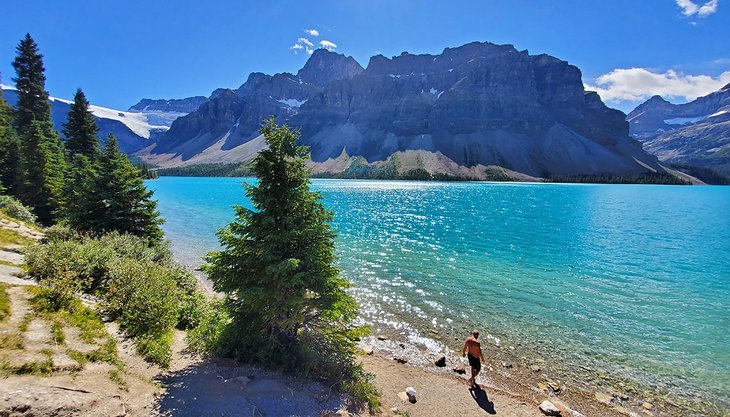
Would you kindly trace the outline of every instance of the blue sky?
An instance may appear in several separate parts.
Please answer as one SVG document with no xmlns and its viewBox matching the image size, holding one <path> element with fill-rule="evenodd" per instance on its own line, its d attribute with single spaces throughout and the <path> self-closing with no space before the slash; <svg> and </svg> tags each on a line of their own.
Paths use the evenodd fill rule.
<svg viewBox="0 0 730 417">
<path fill-rule="evenodd" d="M 238 87 L 250 72 L 296 72 L 308 58 L 305 48 L 289 49 L 303 36 L 316 47 L 324 40 L 335 44 L 337 52 L 351 55 L 366 67 L 369 57 L 378 53 L 391 56 L 407 51 L 414 53 L 435 53 L 473 41 L 508 43 L 532 53 L 549 53 L 581 68 L 585 83 L 598 89 L 608 104 L 626 111 L 651 94 L 661 94 L 679 103 L 714 90 L 730 80 L 730 0 L 525 0 L 431 1 L 401 0 L 263 1 L 153 1 L 7 0 L 0 6 L 3 16 L 0 28 L 0 70 L 3 84 L 11 84 L 14 47 L 27 31 L 36 39 L 45 58 L 48 91 L 55 97 L 70 98 L 79 86 L 95 104 L 124 110 L 142 98 L 179 98 L 194 95 L 208 95 L 217 87 Z M 316 29 L 318 37 L 304 31 Z"/>
</svg>

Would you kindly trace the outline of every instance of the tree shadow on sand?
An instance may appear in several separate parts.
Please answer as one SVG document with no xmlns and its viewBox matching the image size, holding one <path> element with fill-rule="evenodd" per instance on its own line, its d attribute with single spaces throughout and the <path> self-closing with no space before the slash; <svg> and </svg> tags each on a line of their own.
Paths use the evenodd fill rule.
<svg viewBox="0 0 730 417">
<path fill-rule="evenodd" d="M 486 392 L 478 385 L 474 385 L 469 388 L 469 391 L 472 397 L 479 406 L 481 408 L 490 414 L 496 414 L 496 411 L 494 407 L 494 403 L 490 401 Z"/>
</svg>

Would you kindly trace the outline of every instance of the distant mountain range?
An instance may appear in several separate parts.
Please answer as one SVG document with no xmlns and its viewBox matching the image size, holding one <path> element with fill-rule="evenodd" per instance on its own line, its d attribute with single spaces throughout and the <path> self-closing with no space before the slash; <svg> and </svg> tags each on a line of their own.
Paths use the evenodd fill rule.
<svg viewBox="0 0 730 417">
<path fill-rule="evenodd" d="M 126 111 L 112 109 L 91 105 L 90 109 L 99 127 L 99 135 L 102 140 L 106 139 L 109 133 L 113 133 L 118 140 L 121 150 L 126 153 L 131 154 L 153 143 L 163 134 L 167 131 L 174 120 L 196 110 L 200 104 L 208 100 L 204 97 L 192 97 L 187 99 L 165 100 L 154 100 L 144 99 Z M 55 127 L 61 135 L 72 101 L 58 98 L 50 97 L 52 119 Z M 3 88 L 3 96 L 11 106 L 15 106 L 17 102 L 17 93 L 15 89 Z"/>
<path fill-rule="evenodd" d="M 271 116 L 301 131 L 301 142 L 311 148 L 314 173 L 339 173 L 363 164 L 373 167 L 394 163 L 398 171 L 417 170 L 483 179 L 488 166 L 498 166 L 517 176 L 538 177 L 588 175 L 632 175 L 664 171 L 656 159 L 642 150 L 640 143 L 630 138 L 624 113 L 605 106 L 596 93 L 584 91 L 579 69 L 549 55 L 530 55 L 511 46 L 486 43 L 472 43 L 456 48 L 448 48 L 438 55 L 416 55 L 405 53 L 391 59 L 380 55 L 372 57 L 366 68 L 362 68 L 352 57 L 317 49 L 297 75 L 286 73 L 271 75 L 253 72 L 239 89 L 218 89 L 195 111 L 176 119 L 154 144 L 138 152 L 143 159 L 161 166 L 175 166 L 201 163 L 244 162 L 251 159 L 265 144 L 257 132 L 262 119 Z"/>
<path fill-rule="evenodd" d="M 673 104 L 656 95 L 630 112 L 626 119 L 629 123 L 631 135 L 643 143 L 644 149 L 655 155 L 662 161 L 711 168 L 730 177 L 730 83 L 717 91 L 688 103 L 682 104 Z"/>
<path fill-rule="evenodd" d="M 365 69 L 351 57 L 321 49 L 315 51 L 297 74 L 283 73 L 272 75 L 255 72 L 237 89 L 217 88 L 209 97 L 199 96 L 180 99 L 143 99 L 125 111 L 91 105 L 102 139 L 114 132 L 123 151 L 162 167 L 218 163 L 247 163 L 266 145 L 258 130 L 263 119 L 271 116 L 301 131 L 301 143 L 311 147 L 313 174 L 357 176 L 375 170 L 416 171 L 478 179 L 489 178 L 496 168 L 500 176 L 522 179 L 583 176 L 632 176 L 666 171 L 661 162 L 710 167 L 730 177 L 730 85 L 690 103 L 675 105 L 656 95 L 627 115 L 605 106 L 596 93 L 584 90 L 579 69 L 550 55 L 530 55 L 511 46 L 475 42 L 455 48 L 447 48 L 439 55 L 415 55 L 405 52 L 393 58 L 373 56 Z M 61 133 L 71 101 L 50 97 L 54 124 Z M 4 96 L 12 106 L 17 102 L 16 90 L 3 89 Z"/>
</svg>

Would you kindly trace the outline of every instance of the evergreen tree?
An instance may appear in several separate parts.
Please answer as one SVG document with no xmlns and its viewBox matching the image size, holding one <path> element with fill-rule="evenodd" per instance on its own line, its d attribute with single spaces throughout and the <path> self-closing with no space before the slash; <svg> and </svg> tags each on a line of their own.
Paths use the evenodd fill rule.
<svg viewBox="0 0 730 417">
<path fill-rule="evenodd" d="M 140 171 L 130 163 L 125 155 L 119 151 L 115 137 L 111 133 L 99 157 L 95 173 L 88 162 L 84 162 L 86 157 L 76 159 L 77 165 L 73 171 L 74 180 L 84 185 L 78 189 L 78 206 L 69 208 L 69 219 L 75 228 L 97 234 L 118 231 L 148 238 L 152 241 L 161 241 L 163 233 L 159 226 L 163 222 L 156 208 L 156 202 L 151 199 L 153 192 L 148 190 L 144 184 Z"/>
<path fill-rule="evenodd" d="M 50 224 L 63 209 L 64 203 L 63 195 L 65 164 L 65 155 L 63 145 L 50 120 L 34 120 L 28 130 L 24 133 L 20 148 L 22 157 L 21 162 L 22 181 L 20 185 L 22 202 L 34 208 L 34 212 L 40 222 L 44 224 Z"/>
<path fill-rule="evenodd" d="M 352 337 L 357 329 L 351 324 L 357 312 L 356 302 L 345 290 L 348 285 L 334 265 L 335 258 L 333 250 L 335 233 L 330 226 L 333 214 L 322 206 L 320 193 L 310 191 L 306 165 L 308 155 L 307 148 L 296 144 L 298 133 L 276 125 L 273 118 L 263 124 L 261 130 L 269 147 L 257 155 L 252 168 L 258 179 L 257 185 L 244 185 L 254 210 L 237 206 L 235 220 L 217 233 L 224 251 L 210 253 L 206 270 L 217 291 L 227 293 L 233 321 L 228 342 L 230 353 L 241 358 L 256 359 L 277 365 L 308 364 L 313 372 L 325 372 L 316 359 L 306 356 L 316 352 L 321 357 L 337 357 L 338 369 L 352 373 Z"/>
<path fill-rule="evenodd" d="M 73 154 L 68 157 L 69 159 L 67 174 L 65 185 L 64 193 L 69 203 L 66 207 L 65 216 L 72 228 L 78 230 L 91 230 L 93 227 L 93 221 L 104 214 L 102 210 L 105 206 L 98 199 L 94 189 L 97 172 L 95 168 L 95 164 L 84 154 Z"/>
<path fill-rule="evenodd" d="M 15 130 L 12 124 L 12 117 L 13 111 L 10 105 L 6 102 L 2 96 L 2 90 L 0 90 L 0 182 L 5 188 L 5 192 L 12 195 L 17 195 L 18 192 L 17 187 L 18 178 L 19 144 Z"/>
<path fill-rule="evenodd" d="M 66 148 L 69 154 L 83 154 L 92 160 L 95 159 L 98 153 L 98 140 L 97 133 L 99 129 L 91 113 L 88 109 L 89 103 L 81 89 L 78 88 L 74 96 L 74 100 L 67 115 L 67 121 L 64 125 L 63 133 L 66 138 Z"/>
<path fill-rule="evenodd" d="M 44 73 L 43 55 L 39 54 L 37 45 L 29 33 L 23 38 L 16 48 L 17 55 L 12 64 L 16 72 L 16 77 L 12 79 L 16 84 L 18 99 L 16 110 L 15 125 L 21 138 L 31 127 L 32 122 L 36 120 L 51 120 L 50 105 L 48 101 L 48 94 L 44 87 L 46 79 Z"/>
</svg>

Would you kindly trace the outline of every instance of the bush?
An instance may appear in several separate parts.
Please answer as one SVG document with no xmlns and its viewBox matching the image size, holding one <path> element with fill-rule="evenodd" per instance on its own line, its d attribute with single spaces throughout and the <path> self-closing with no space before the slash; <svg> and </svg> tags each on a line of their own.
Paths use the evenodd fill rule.
<svg viewBox="0 0 730 417">
<path fill-rule="evenodd" d="M 139 354 L 143 356 L 148 361 L 159 365 L 165 368 L 169 367 L 172 358 L 170 346 L 171 346 L 173 334 L 171 329 L 167 331 L 159 334 L 153 334 L 141 335 L 135 339 L 135 345 Z"/>
<path fill-rule="evenodd" d="M 59 222 L 50 227 L 46 228 L 44 232 L 45 236 L 44 242 L 53 242 L 75 240 L 81 240 L 82 236 L 76 231 L 71 228 L 67 223 L 63 222 Z"/>
<path fill-rule="evenodd" d="M 206 297 L 197 291 L 197 281 L 191 273 L 173 262 L 171 253 L 167 244 L 151 242 L 143 238 L 113 232 L 97 238 L 87 237 L 75 233 L 66 226 L 58 225 L 53 228 L 47 243 L 27 248 L 26 259 L 29 273 L 40 281 L 48 295 L 45 299 L 49 309 L 57 310 L 68 307 L 77 292 L 92 293 L 102 298 L 105 311 L 113 318 L 118 320 L 121 328 L 134 339 L 139 351 L 146 359 L 164 366 L 169 365 L 171 334 L 175 326 L 185 329 L 197 326 L 210 309 Z"/>
<path fill-rule="evenodd" d="M 132 336 L 159 334 L 171 329 L 177 324 L 179 309 L 179 303 L 182 293 L 177 286 L 171 270 L 154 264 L 150 264 L 127 258 L 118 258 L 109 263 L 109 278 L 106 296 L 105 309 L 119 320 L 120 326 Z"/>
<path fill-rule="evenodd" d="M 116 255 L 112 248 L 98 244 L 92 241 L 54 240 L 46 244 L 30 246 L 26 249 L 25 260 L 29 273 L 42 283 L 50 287 L 69 286 L 75 291 L 92 292 L 101 287 L 105 279 L 109 260 Z"/>
<path fill-rule="evenodd" d="M 34 224 L 36 220 L 36 216 L 34 215 L 30 209 L 25 206 L 18 200 L 10 196 L 2 195 L 0 198 L 0 209 L 4 211 L 8 215 L 13 218 Z"/>
<path fill-rule="evenodd" d="M 194 352 L 208 354 L 216 354 L 220 353 L 222 335 L 226 329 L 231 323 L 231 318 L 224 307 L 222 300 L 218 300 L 211 302 L 206 302 L 201 312 L 197 325 L 189 330 L 187 334 L 187 340 L 188 348 Z"/>
</svg>

